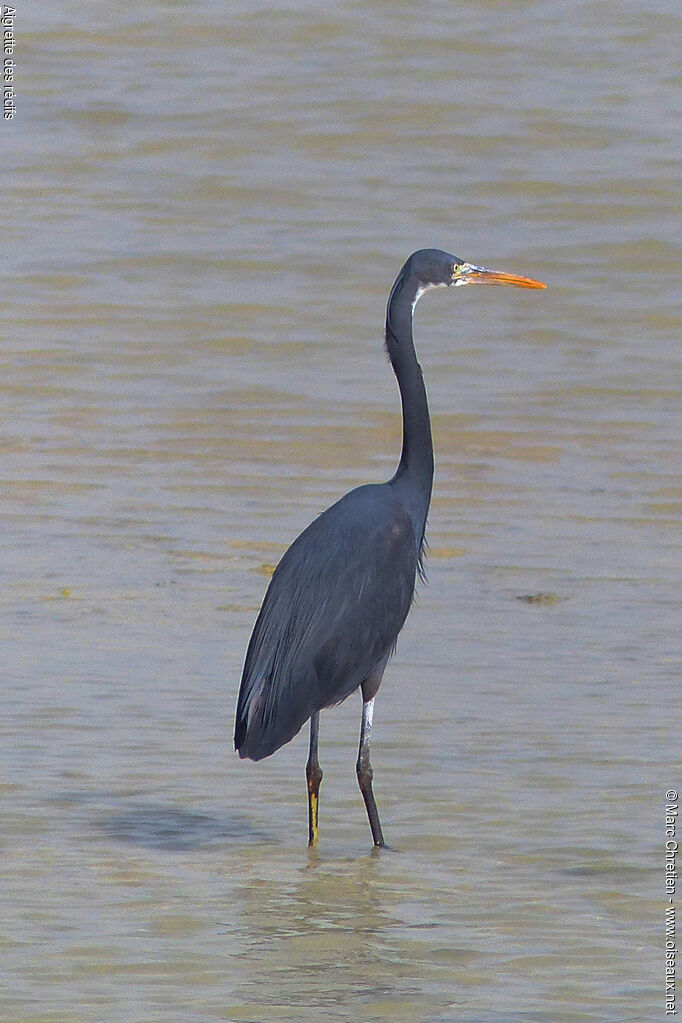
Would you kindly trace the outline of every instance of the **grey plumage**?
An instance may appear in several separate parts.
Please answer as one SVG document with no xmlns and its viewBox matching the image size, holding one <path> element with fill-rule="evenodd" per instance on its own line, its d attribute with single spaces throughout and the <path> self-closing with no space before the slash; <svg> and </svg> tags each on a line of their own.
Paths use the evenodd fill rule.
<svg viewBox="0 0 682 1023">
<path fill-rule="evenodd" d="M 352 491 L 314 520 L 285 553 L 271 580 L 248 647 L 238 703 L 235 742 L 241 756 L 257 760 L 267 757 L 291 739 L 315 711 L 339 703 L 360 686 L 392 651 L 412 602 L 421 538 L 415 536 L 413 524 L 391 483 L 364 486 Z"/>
<path fill-rule="evenodd" d="M 425 529 L 433 481 L 433 449 L 427 396 L 413 341 L 413 310 L 421 294 L 432 288 L 468 284 L 510 284 L 517 287 L 545 288 L 540 282 L 466 263 L 441 250 L 423 249 L 412 254 L 402 268 L 389 295 L 386 316 L 385 346 L 400 389 L 403 418 L 403 441 L 399 466 L 390 482 L 357 487 L 317 518 L 290 546 L 273 575 L 250 639 L 239 692 L 235 729 L 235 746 L 241 757 L 262 760 L 289 741 L 309 718 L 311 723 L 307 773 L 310 846 L 318 841 L 318 801 L 322 772 L 318 758 L 319 713 L 361 688 L 364 701 L 356 770 L 375 846 L 382 847 L 384 840 L 372 786 L 370 747 L 374 702 L 386 665 L 411 606 L 417 572 L 421 572 Z"/>
</svg>

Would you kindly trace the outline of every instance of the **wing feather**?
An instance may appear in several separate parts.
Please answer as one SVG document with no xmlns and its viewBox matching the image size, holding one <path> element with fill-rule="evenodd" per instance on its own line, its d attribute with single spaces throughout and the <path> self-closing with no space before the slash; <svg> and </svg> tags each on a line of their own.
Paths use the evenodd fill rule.
<svg viewBox="0 0 682 1023">
<path fill-rule="evenodd" d="M 253 630 L 246 657 L 238 701 L 235 744 L 241 755 L 261 760 L 289 741 L 315 711 L 342 701 L 366 679 L 376 665 L 392 651 L 412 602 L 419 552 L 412 523 L 404 506 L 385 485 L 367 485 L 351 492 L 316 519 L 290 546 L 274 573 Z"/>
</svg>

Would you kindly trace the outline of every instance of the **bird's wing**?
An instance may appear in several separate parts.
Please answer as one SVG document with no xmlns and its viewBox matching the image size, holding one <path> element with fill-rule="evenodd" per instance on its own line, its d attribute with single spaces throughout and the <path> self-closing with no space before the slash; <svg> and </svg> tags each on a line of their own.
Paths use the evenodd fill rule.
<svg viewBox="0 0 682 1023">
<path fill-rule="evenodd" d="M 367 678 L 374 666 L 390 653 L 408 613 L 413 596 L 418 554 L 413 525 L 404 507 L 384 485 L 369 486 L 352 491 L 314 521 L 289 548 L 275 571 L 255 625 L 247 653 L 238 702 L 235 744 L 242 755 L 257 759 L 267 756 L 292 738 L 314 711 L 343 700 Z"/>
</svg>

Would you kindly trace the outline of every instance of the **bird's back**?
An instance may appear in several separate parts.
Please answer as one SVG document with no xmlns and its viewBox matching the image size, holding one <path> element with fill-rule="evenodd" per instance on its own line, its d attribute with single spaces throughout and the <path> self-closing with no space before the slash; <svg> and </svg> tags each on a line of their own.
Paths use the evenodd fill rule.
<svg viewBox="0 0 682 1023">
<path fill-rule="evenodd" d="M 408 513 L 389 484 L 363 486 L 349 493 L 310 524 L 285 553 L 273 576 L 251 636 L 240 686 L 234 743 L 241 756 L 259 761 L 289 741 L 315 711 L 339 702 L 353 692 L 391 652 L 409 610 L 413 596 L 420 541 Z"/>
</svg>

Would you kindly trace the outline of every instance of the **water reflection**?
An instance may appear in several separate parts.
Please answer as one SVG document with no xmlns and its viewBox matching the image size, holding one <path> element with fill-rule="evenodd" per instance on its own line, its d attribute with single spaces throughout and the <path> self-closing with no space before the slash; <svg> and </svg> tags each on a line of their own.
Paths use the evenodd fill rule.
<svg viewBox="0 0 682 1023">
<path fill-rule="evenodd" d="M 247 998 L 261 985 L 262 996 L 253 1008 L 266 1014 L 277 1005 L 331 1009 L 352 1000 L 368 1018 L 412 1019 L 421 1009 L 424 966 L 428 961 L 428 981 L 437 991 L 440 981 L 446 981 L 475 982 L 483 952 L 467 947 L 438 947 L 438 922 L 421 920 L 406 896 L 404 872 L 387 864 L 388 857 L 366 856 L 352 861 L 320 862 L 315 855 L 300 877 L 283 884 L 277 882 L 250 884 L 243 890 L 245 919 L 249 920 L 240 962 L 247 976 L 240 993 Z M 267 992 L 262 980 L 272 976 L 276 964 L 277 987 Z"/>
</svg>

